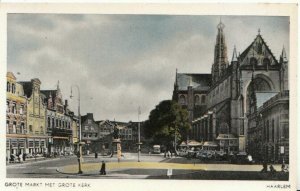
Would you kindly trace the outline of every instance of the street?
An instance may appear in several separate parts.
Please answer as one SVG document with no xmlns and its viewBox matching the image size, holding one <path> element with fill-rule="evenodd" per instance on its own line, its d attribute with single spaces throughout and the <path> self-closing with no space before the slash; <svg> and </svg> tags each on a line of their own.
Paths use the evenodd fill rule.
<svg viewBox="0 0 300 191">
<path fill-rule="evenodd" d="M 94 155 L 84 156 L 83 167 L 83 174 L 78 176 L 78 164 L 76 156 L 72 156 L 34 161 L 18 164 L 11 164 L 7 165 L 7 178 L 86 178 L 91 179 L 95 178 L 130 179 L 184 179 L 199 179 L 240 180 L 258 180 L 262 179 L 269 180 L 288 180 L 288 173 L 280 173 L 280 165 L 274 165 L 277 172 L 275 174 L 265 173 L 260 173 L 262 166 L 260 165 L 246 165 L 224 164 L 205 164 L 196 159 L 189 159 L 178 157 L 166 158 L 162 155 L 153 155 L 143 154 L 139 157 L 141 162 L 137 162 L 137 153 L 124 153 L 124 154 L 119 163 L 116 156 L 111 157 L 107 156 L 95 158 Z M 99 175 L 100 166 L 102 161 L 105 161 L 107 174 L 106 176 Z M 172 175 L 167 177 L 167 172 L 172 168 Z"/>
</svg>

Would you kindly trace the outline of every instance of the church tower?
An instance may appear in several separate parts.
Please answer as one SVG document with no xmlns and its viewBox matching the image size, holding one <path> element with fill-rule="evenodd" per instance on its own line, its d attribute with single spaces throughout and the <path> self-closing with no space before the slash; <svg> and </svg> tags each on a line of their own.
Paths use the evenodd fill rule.
<svg viewBox="0 0 300 191">
<path fill-rule="evenodd" d="M 215 48 L 214 53 L 214 62 L 212 66 L 212 79 L 213 83 L 217 82 L 224 73 L 226 69 L 228 66 L 227 47 L 226 45 L 224 31 L 225 26 L 220 20 L 220 22 L 217 27 L 218 28 L 218 32 L 216 40 Z"/>
<path fill-rule="evenodd" d="M 289 90 L 288 77 L 288 61 L 286 53 L 284 46 L 280 57 L 281 71 L 281 91 L 284 90 Z"/>
</svg>

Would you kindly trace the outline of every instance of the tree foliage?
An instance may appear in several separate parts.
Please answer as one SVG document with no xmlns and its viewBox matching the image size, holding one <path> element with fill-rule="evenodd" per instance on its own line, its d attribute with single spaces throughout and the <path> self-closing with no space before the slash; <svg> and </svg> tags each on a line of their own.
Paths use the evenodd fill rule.
<svg viewBox="0 0 300 191">
<path fill-rule="evenodd" d="M 164 145 L 167 147 L 171 147 L 173 142 L 175 139 L 175 132 L 176 136 L 177 143 L 182 140 L 186 139 L 186 135 L 187 131 L 190 127 L 188 120 L 188 113 L 186 109 L 182 109 L 180 105 L 174 101 L 168 100 L 164 100 L 157 105 L 150 113 L 149 118 L 145 123 L 145 133 L 147 137 L 153 139 L 154 144 L 159 144 Z"/>
</svg>

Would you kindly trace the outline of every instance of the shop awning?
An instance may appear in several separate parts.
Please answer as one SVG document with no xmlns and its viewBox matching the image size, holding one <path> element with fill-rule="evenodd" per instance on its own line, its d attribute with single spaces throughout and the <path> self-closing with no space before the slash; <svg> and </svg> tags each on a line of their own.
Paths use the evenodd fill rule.
<svg viewBox="0 0 300 191">
<path fill-rule="evenodd" d="M 206 142 L 204 142 L 203 146 L 210 147 L 218 147 L 218 144 L 216 142 L 208 141 Z"/>
</svg>

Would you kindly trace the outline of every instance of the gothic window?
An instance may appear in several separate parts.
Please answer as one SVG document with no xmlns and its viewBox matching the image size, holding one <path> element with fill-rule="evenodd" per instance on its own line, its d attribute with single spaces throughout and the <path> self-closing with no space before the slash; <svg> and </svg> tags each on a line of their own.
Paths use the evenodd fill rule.
<svg viewBox="0 0 300 191">
<path fill-rule="evenodd" d="M 59 123 L 57 118 L 56 120 L 56 128 L 60 127 L 59 126 Z"/>
<path fill-rule="evenodd" d="M 252 65 L 256 66 L 258 63 L 257 59 L 253 57 L 251 58 L 250 59 L 250 65 Z"/>
<path fill-rule="evenodd" d="M 180 95 L 179 99 L 179 103 L 182 105 L 186 104 L 186 100 L 184 95 Z"/>
<path fill-rule="evenodd" d="M 269 66 L 270 64 L 270 60 L 268 58 L 264 58 L 263 61 L 263 65 L 265 66 Z"/>
<path fill-rule="evenodd" d="M 200 101 L 199 95 L 195 95 L 195 104 L 197 104 L 198 105 Z"/>
<path fill-rule="evenodd" d="M 205 104 L 206 100 L 206 96 L 204 95 L 202 95 L 201 98 L 201 104 Z"/>
<path fill-rule="evenodd" d="M 7 92 L 10 92 L 10 84 L 11 83 L 7 82 Z"/>
<path fill-rule="evenodd" d="M 252 81 L 251 82 L 248 87 L 247 92 L 247 101 L 246 99 L 247 105 L 247 110 L 249 114 L 251 110 L 251 107 L 256 107 L 253 101 L 254 101 L 254 93 L 257 92 L 268 92 L 272 90 L 271 86 L 270 85 L 267 81 L 262 78 L 258 77 L 259 78 L 256 78 Z"/>
</svg>

